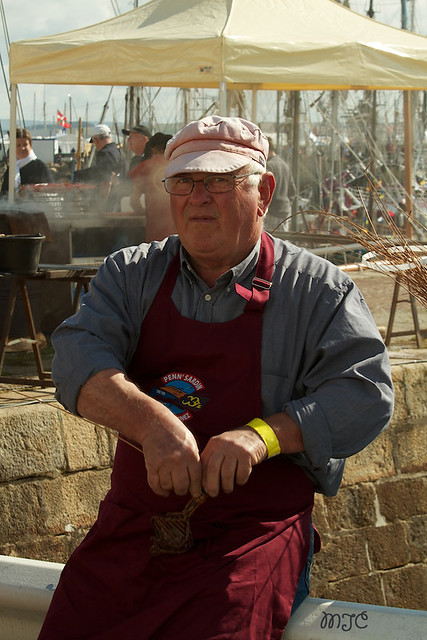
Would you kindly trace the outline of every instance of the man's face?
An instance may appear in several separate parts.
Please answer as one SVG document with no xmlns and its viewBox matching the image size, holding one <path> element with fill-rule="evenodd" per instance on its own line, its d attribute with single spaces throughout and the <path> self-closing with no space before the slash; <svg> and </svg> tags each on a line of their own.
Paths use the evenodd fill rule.
<svg viewBox="0 0 427 640">
<path fill-rule="evenodd" d="M 101 150 L 108 143 L 110 139 L 106 137 L 104 137 L 92 136 L 92 141 L 97 151 Z"/>
<path fill-rule="evenodd" d="M 187 196 L 170 196 L 172 214 L 182 243 L 192 258 L 194 267 L 200 261 L 218 265 L 225 270 L 237 264 L 247 256 L 256 243 L 262 231 L 262 218 L 269 203 L 274 186 L 271 182 L 272 174 L 263 174 L 259 186 L 249 183 L 247 179 L 238 180 L 234 189 L 225 193 L 212 193 L 207 190 L 202 182 L 195 182 L 193 191 Z M 201 180 L 212 173 L 198 173 L 182 174 L 195 180 Z M 241 175 L 249 172 L 244 168 L 230 174 Z"/>
<path fill-rule="evenodd" d="M 134 132 L 130 132 L 129 135 L 128 146 L 131 151 L 136 155 L 142 155 L 149 138 L 141 133 Z"/>
<path fill-rule="evenodd" d="M 32 148 L 30 143 L 28 139 L 24 138 L 17 138 L 16 141 L 16 158 L 20 160 L 26 158 L 29 154 Z"/>
</svg>

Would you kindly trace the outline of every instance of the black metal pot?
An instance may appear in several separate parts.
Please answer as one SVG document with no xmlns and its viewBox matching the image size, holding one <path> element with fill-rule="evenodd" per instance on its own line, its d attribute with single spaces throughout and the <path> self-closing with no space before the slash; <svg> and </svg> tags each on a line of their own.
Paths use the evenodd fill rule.
<svg viewBox="0 0 427 640">
<path fill-rule="evenodd" d="M 11 273 L 18 275 L 32 275 L 36 273 L 39 265 L 42 244 L 46 237 L 38 233 L 30 235 L 0 235 L 0 271 Z"/>
</svg>

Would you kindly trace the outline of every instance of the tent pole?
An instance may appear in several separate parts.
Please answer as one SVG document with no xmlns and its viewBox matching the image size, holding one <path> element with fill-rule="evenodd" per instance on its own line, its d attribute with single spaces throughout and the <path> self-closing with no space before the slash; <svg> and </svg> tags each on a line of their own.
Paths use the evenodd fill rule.
<svg viewBox="0 0 427 640">
<path fill-rule="evenodd" d="M 281 91 L 276 91 L 276 151 L 277 153 L 281 152 L 280 135 L 280 109 Z"/>
<path fill-rule="evenodd" d="M 252 122 L 256 122 L 257 102 L 257 91 L 256 89 L 252 89 L 252 97 L 251 112 L 251 116 Z"/>
<path fill-rule="evenodd" d="M 411 111 L 412 103 L 412 94 L 408 91 L 403 91 L 404 132 L 404 148 L 405 170 L 404 178 L 405 198 L 405 212 L 407 217 L 405 220 L 405 232 L 409 238 L 413 238 L 413 231 L 410 218 L 413 217 L 412 182 L 412 115 Z M 401 10 L 402 30 L 408 30 L 407 19 L 407 5 L 406 0 L 401 0 Z"/>
<path fill-rule="evenodd" d="M 219 109 L 220 115 L 226 115 L 226 83 L 222 80 L 219 85 Z"/>
<path fill-rule="evenodd" d="M 404 146 L 405 168 L 405 176 L 404 181 L 405 185 L 405 212 L 409 219 L 405 221 L 405 229 L 406 233 L 409 238 L 413 238 L 413 228 L 410 220 L 413 216 L 412 182 L 412 124 L 411 111 L 412 97 L 409 91 L 403 91 L 404 103 Z"/>
<path fill-rule="evenodd" d="M 10 119 L 9 142 L 9 187 L 8 202 L 12 204 L 15 200 L 15 176 L 16 154 L 16 121 L 17 99 L 17 84 L 11 84 L 10 97 Z"/>
<path fill-rule="evenodd" d="M 292 214 L 294 214 L 298 211 L 299 201 L 299 189 L 300 185 L 299 172 L 299 161 L 300 141 L 299 137 L 300 121 L 300 91 L 293 91 L 292 94 L 293 129 L 292 136 L 292 172 L 296 189 L 296 196 L 293 200 L 292 205 Z M 291 231 L 297 231 L 297 220 L 295 215 L 293 215 L 290 221 Z"/>
</svg>

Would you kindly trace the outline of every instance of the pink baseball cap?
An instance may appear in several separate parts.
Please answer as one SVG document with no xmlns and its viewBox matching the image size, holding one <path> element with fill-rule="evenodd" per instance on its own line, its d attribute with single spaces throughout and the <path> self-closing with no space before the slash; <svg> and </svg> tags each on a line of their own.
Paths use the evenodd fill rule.
<svg viewBox="0 0 427 640">
<path fill-rule="evenodd" d="M 208 116 L 197 121 L 190 122 L 167 142 L 164 156 L 169 161 L 164 173 L 166 178 L 182 173 L 193 172 L 204 172 L 225 173 L 241 168 L 254 159 L 265 169 L 268 153 L 268 141 L 257 125 L 249 121 L 235 117 Z"/>
</svg>

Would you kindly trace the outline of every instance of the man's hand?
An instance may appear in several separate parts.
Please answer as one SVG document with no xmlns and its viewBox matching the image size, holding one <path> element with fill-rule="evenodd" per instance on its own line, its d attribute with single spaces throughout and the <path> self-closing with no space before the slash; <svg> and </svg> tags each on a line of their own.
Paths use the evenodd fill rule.
<svg viewBox="0 0 427 640">
<path fill-rule="evenodd" d="M 197 443 L 191 432 L 166 406 L 145 394 L 118 369 L 107 369 L 97 373 L 88 380 L 80 391 L 77 407 L 80 415 L 117 431 L 130 440 L 140 445 L 143 449 L 149 485 L 157 495 L 168 496 L 171 491 L 183 496 L 189 492 L 194 497 L 198 497 L 202 492 L 202 470 Z"/>
<path fill-rule="evenodd" d="M 197 444 L 193 435 L 168 409 L 169 415 L 166 420 L 159 422 L 154 428 L 150 429 L 142 442 L 149 486 L 158 495 L 167 497 L 171 491 L 178 495 L 184 495 L 189 492 L 193 497 L 199 496 L 202 491 L 201 483 L 202 477 L 202 471 Z"/>
<path fill-rule="evenodd" d="M 210 439 L 201 455 L 203 474 L 203 479 L 202 483 L 204 491 L 211 497 L 217 497 L 221 488 L 226 493 L 231 493 L 236 485 L 242 485 L 246 483 L 252 471 L 253 466 L 263 461 L 267 455 L 267 450 L 266 446 L 258 434 L 253 430 L 247 427 L 242 428 L 222 433 Z"/>
<path fill-rule="evenodd" d="M 156 494 L 166 497 L 172 491 L 179 495 L 185 495 L 188 491 L 194 497 L 198 497 L 204 489 L 209 496 L 216 497 L 221 489 L 227 493 L 232 492 L 236 485 L 246 484 L 253 467 L 266 459 L 267 449 L 261 437 L 254 430 L 246 426 L 211 437 L 200 457 L 195 438 L 190 431 L 166 406 L 142 392 L 122 371 L 115 369 L 106 369 L 89 378 L 80 391 L 77 404 L 79 415 L 118 431 L 128 439 L 141 445 L 144 453 L 149 485 Z M 294 453 L 305 450 L 299 426 L 284 412 L 267 417 L 266 421 L 275 431 L 282 453 Z"/>
</svg>

